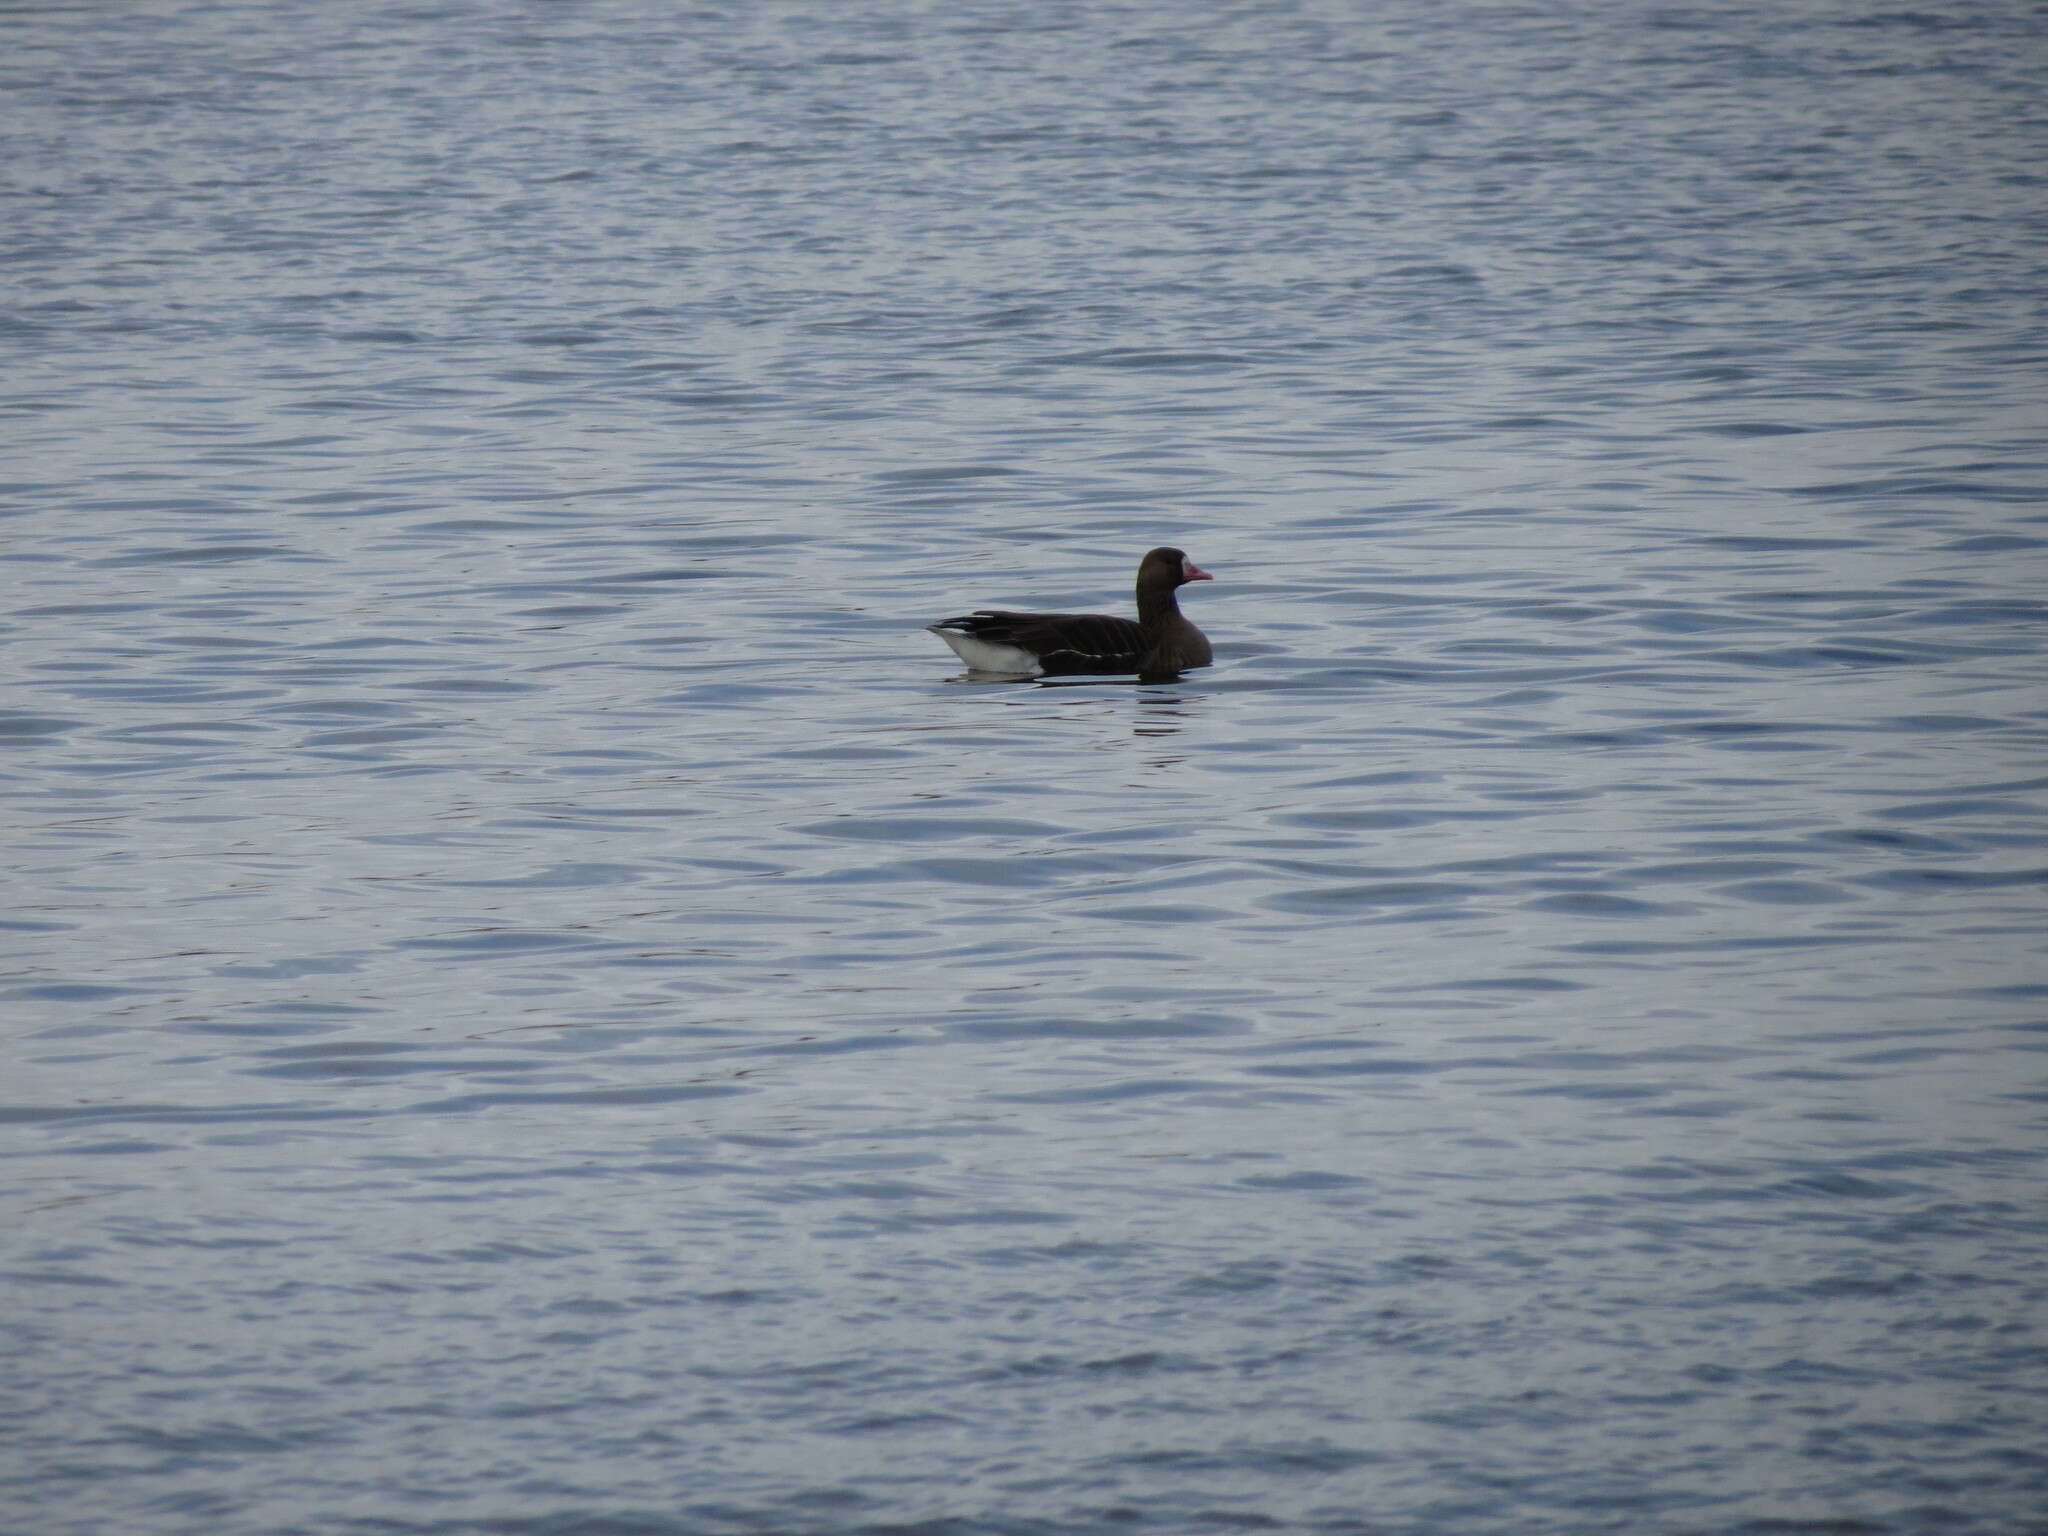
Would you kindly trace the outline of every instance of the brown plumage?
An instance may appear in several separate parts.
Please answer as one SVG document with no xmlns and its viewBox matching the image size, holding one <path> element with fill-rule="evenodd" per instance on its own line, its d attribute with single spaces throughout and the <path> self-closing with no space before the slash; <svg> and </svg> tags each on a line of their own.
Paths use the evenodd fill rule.
<svg viewBox="0 0 2048 1536">
<path fill-rule="evenodd" d="M 1149 551 L 1140 563 L 1136 585 L 1138 621 L 1101 615 L 1032 613 L 984 610 L 927 625 L 974 670 L 1024 676 L 1138 673 L 1145 676 L 1163 676 L 1211 664 L 1213 654 L 1207 638 L 1179 609 L 1175 590 L 1186 582 L 1213 579 L 1177 548 L 1161 547 Z"/>
</svg>

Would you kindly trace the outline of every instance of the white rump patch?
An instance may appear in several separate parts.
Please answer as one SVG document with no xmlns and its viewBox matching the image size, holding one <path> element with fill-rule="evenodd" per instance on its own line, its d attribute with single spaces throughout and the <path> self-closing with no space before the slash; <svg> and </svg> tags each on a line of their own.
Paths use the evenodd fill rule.
<svg viewBox="0 0 2048 1536">
<path fill-rule="evenodd" d="M 994 643 L 938 626 L 927 626 L 928 631 L 937 635 L 973 670 L 1010 675 L 1037 676 L 1041 670 L 1039 660 L 1034 654 L 1018 647 Z"/>
</svg>

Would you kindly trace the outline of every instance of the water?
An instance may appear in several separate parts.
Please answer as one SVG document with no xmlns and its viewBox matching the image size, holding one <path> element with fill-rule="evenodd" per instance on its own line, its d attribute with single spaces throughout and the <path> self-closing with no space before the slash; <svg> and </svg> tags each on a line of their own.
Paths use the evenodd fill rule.
<svg viewBox="0 0 2048 1536">
<path fill-rule="evenodd" d="M 6 1437 L 0 1527 L 21 1532 L 611 1536 L 1307 1531 L 1381 1535 L 2048 1532 L 2043 1210 L 2044 548 L 2044 17 L 2037 6 L 1220 4 L 278 4 L 15 10 L 7 18 L 8 495 Z M 1219 664 L 1176 683 L 977 684 L 921 625 L 977 605 L 1125 610 L 1137 554 L 1170 541 L 1218 575 L 1186 595 Z"/>
</svg>

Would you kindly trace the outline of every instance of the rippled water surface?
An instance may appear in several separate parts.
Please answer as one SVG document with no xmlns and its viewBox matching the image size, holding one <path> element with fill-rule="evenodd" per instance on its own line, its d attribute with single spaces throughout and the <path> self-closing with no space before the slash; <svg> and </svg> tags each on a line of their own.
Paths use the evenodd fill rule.
<svg viewBox="0 0 2048 1536">
<path fill-rule="evenodd" d="M 2035 5 L 1222 3 L 280 4 L 10 9 L 6 270 L 5 1130 L 4 1529 L 45 1535 L 1040 1536 L 1266 1530 L 1420 1536 L 2048 1532 L 2048 1220 L 2043 1220 L 2048 541 L 2048 15 Z M 1176 682 L 970 680 L 922 624 L 977 605 L 1125 611 L 1138 553 L 1169 542 L 1218 574 L 1186 595 L 1219 660 Z"/>
</svg>

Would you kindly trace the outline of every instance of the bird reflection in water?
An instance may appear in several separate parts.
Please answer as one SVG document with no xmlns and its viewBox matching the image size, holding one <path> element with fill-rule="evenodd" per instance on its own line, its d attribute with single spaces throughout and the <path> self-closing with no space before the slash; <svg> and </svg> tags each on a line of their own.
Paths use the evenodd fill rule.
<svg viewBox="0 0 2048 1536">
<path fill-rule="evenodd" d="M 1188 714 L 1177 698 L 1170 701 L 1148 702 L 1139 709 L 1132 734 L 1142 737 L 1164 737 L 1178 734 Z"/>
</svg>

